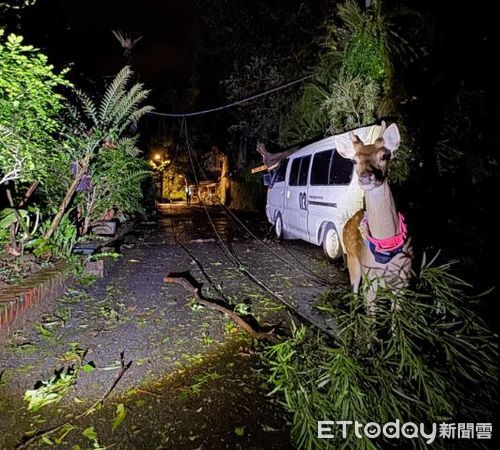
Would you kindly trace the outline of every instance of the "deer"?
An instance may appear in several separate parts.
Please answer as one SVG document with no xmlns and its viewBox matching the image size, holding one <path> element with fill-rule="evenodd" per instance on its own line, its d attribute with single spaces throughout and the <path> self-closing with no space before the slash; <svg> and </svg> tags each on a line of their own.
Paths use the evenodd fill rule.
<svg viewBox="0 0 500 450">
<path fill-rule="evenodd" d="M 370 286 L 365 295 L 367 311 L 374 312 L 377 289 L 383 284 L 393 290 L 399 290 L 407 286 L 410 279 L 413 254 L 403 215 L 398 212 L 387 178 L 389 162 L 394 151 L 400 146 L 400 136 L 397 124 L 392 124 L 387 128 L 384 122 L 379 136 L 373 144 L 365 145 L 357 135 L 351 132 L 350 136 L 354 150 L 353 161 L 359 184 L 364 193 L 366 210 L 357 211 L 343 226 L 343 241 L 351 287 L 354 293 L 358 293 L 363 278 L 367 277 Z"/>
</svg>

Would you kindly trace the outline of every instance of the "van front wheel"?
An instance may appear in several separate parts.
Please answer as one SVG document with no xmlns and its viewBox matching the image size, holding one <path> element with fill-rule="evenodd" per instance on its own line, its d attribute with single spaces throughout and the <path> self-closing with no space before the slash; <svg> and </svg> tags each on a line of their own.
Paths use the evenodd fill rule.
<svg viewBox="0 0 500 450">
<path fill-rule="evenodd" d="M 333 260 L 338 258 L 341 256 L 342 252 L 339 236 L 333 224 L 328 224 L 325 229 L 323 241 L 323 248 L 324 252 L 328 259 Z"/>
<path fill-rule="evenodd" d="M 274 226 L 274 233 L 275 237 L 279 240 L 283 240 L 284 238 L 283 222 L 282 219 L 281 214 L 278 213 L 276 217 L 276 218 Z"/>
</svg>

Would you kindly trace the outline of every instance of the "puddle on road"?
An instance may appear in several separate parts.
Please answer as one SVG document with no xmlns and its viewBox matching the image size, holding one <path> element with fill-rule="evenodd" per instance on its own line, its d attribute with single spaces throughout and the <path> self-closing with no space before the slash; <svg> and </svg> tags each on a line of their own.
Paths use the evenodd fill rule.
<svg viewBox="0 0 500 450">
<path fill-rule="evenodd" d="M 190 218 L 163 218 L 158 221 L 160 236 L 174 240 L 174 232 L 176 238 L 184 242 L 196 239 L 211 239 L 215 238 L 214 228 L 222 239 L 231 242 L 235 237 L 235 231 L 233 225 L 227 217 L 211 217 L 213 224 L 213 228 L 207 217 L 194 217 Z"/>
<path fill-rule="evenodd" d="M 216 238 L 214 227 L 222 240 L 230 243 L 234 241 L 248 239 L 248 234 L 241 223 L 261 239 L 270 237 L 270 227 L 263 213 L 246 213 L 240 212 L 236 213 L 237 219 L 231 218 L 229 214 L 220 207 L 214 206 L 208 207 L 210 221 L 203 207 L 196 205 L 191 207 L 181 204 L 166 205 L 158 208 L 159 217 L 157 221 L 144 223 L 135 230 L 141 232 L 145 238 L 140 240 L 149 243 L 154 243 L 162 240 L 164 244 L 174 244 L 176 239 L 184 243 L 188 243 L 194 240 L 203 241 Z"/>
</svg>

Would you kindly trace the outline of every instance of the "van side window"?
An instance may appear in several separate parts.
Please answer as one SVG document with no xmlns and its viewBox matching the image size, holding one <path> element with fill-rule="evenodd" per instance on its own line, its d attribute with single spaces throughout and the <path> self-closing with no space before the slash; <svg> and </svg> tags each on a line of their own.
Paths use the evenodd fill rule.
<svg viewBox="0 0 500 450">
<path fill-rule="evenodd" d="M 301 186 L 306 186 L 307 184 L 307 180 L 309 169 L 311 157 L 311 155 L 303 156 L 298 179 L 298 185 Z"/>
<path fill-rule="evenodd" d="M 345 185 L 349 184 L 352 178 L 353 168 L 353 163 L 351 159 L 345 158 L 340 155 L 337 151 L 334 151 L 330 172 L 330 184 L 337 185 Z"/>
<path fill-rule="evenodd" d="M 273 183 L 276 183 L 285 181 L 287 166 L 288 168 L 288 159 L 284 159 L 286 160 L 281 161 L 276 171 L 273 179 Z"/>
<path fill-rule="evenodd" d="M 289 184 L 291 186 L 297 186 L 299 170 L 301 161 L 301 158 L 297 158 L 292 161 L 291 171 L 290 169 Z"/>
<path fill-rule="evenodd" d="M 328 185 L 329 181 L 330 162 L 332 154 L 331 149 L 326 151 L 319 152 L 314 155 L 312 167 L 311 174 L 310 185 Z"/>
</svg>

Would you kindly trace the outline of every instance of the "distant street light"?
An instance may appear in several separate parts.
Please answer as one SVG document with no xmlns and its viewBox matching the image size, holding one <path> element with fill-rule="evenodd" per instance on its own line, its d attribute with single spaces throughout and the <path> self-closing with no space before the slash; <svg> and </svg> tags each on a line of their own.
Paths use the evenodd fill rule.
<svg viewBox="0 0 500 450">
<path fill-rule="evenodd" d="M 157 176 L 158 174 L 159 188 L 159 196 L 157 192 L 156 194 L 157 185 L 155 180 L 155 198 L 159 198 L 160 202 L 163 197 L 163 175 L 164 177 L 163 170 L 164 170 L 163 165 L 163 152 L 156 152 L 152 154 L 151 163 L 155 166 L 158 171 Z M 166 160 L 167 164 L 170 162 Z"/>
</svg>

